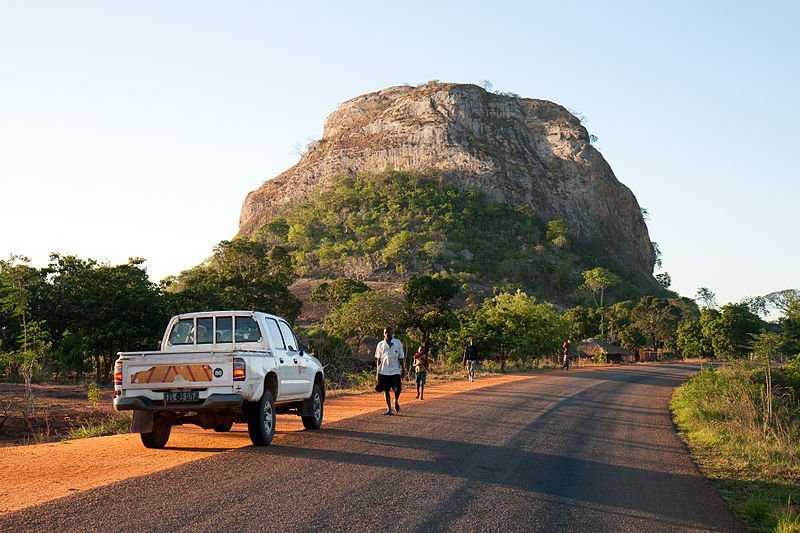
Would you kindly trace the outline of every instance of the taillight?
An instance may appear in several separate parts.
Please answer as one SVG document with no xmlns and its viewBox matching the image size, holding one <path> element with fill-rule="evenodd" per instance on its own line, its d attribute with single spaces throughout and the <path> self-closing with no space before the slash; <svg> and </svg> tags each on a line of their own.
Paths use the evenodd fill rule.
<svg viewBox="0 0 800 533">
<path fill-rule="evenodd" d="M 233 358 L 233 381 L 244 381 L 246 378 L 245 361 L 240 358 Z"/>
<path fill-rule="evenodd" d="M 114 375 L 114 384 L 117 385 L 122 385 L 122 363 L 120 362 L 116 362 L 115 364 Z"/>
</svg>

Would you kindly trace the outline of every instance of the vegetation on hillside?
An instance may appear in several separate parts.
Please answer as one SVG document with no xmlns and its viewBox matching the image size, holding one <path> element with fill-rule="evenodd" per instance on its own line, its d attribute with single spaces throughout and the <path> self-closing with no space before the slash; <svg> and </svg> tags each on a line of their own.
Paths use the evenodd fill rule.
<svg viewBox="0 0 800 533">
<path fill-rule="evenodd" d="M 583 271 L 601 266 L 616 286 L 615 297 L 637 297 L 645 292 L 606 253 L 600 236 L 590 243 L 576 243 L 566 224 L 560 219 L 544 221 L 528 206 L 513 207 L 491 200 L 482 193 L 457 189 L 436 175 L 428 176 L 417 173 L 387 171 L 376 175 L 366 174 L 335 179 L 331 187 L 299 207 L 293 207 L 260 228 L 255 237 L 258 242 L 286 247 L 292 256 L 299 275 L 315 278 L 346 277 L 360 280 L 386 278 L 403 279 L 413 274 L 439 274 L 464 282 L 474 282 L 488 286 L 512 283 L 532 295 L 561 303 L 580 303 L 587 297 L 580 289 Z"/>
</svg>

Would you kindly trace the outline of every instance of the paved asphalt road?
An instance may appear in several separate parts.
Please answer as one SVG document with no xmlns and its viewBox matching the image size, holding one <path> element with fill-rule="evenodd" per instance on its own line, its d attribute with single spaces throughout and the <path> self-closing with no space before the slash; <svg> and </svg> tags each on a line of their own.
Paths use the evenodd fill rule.
<svg viewBox="0 0 800 533">
<path fill-rule="evenodd" d="M 530 379 L 423 402 L 401 397 L 400 417 L 373 413 L 325 425 L 321 431 L 287 434 L 267 448 L 244 447 L 152 475 L 134 478 L 0 517 L 0 531 L 362 531 L 743 531 L 709 482 L 701 476 L 672 426 L 668 406 L 671 390 L 697 369 L 695 365 L 672 364 L 551 372 Z M 108 455 L 97 460 L 114 461 L 114 449 Z"/>
</svg>

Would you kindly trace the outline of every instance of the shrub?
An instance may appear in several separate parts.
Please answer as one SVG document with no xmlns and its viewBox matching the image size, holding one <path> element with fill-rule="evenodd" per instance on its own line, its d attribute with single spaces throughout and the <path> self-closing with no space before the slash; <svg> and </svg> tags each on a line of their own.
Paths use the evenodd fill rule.
<svg viewBox="0 0 800 533">
<path fill-rule="evenodd" d="M 87 398 L 90 403 L 92 407 L 97 407 L 102 399 L 101 392 L 95 381 L 91 381 L 88 386 Z"/>
<path fill-rule="evenodd" d="M 131 421 L 131 415 L 127 413 L 114 413 L 113 415 L 99 422 L 91 422 L 78 428 L 72 429 L 68 434 L 65 440 L 105 436 L 128 433 Z"/>
<path fill-rule="evenodd" d="M 704 368 L 675 391 L 671 404 L 675 420 L 682 434 L 691 446 L 696 459 L 709 477 L 719 480 L 723 495 L 732 505 L 737 514 L 755 531 L 794 531 L 798 521 L 796 502 L 800 500 L 800 410 L 796 399 L 776 386 L 772 400 L 772 415 L 769 414 L 764 369 L 740 363 L 718 369 Z"/>
<path fill-rule="evenodd" d="M 787 383 L 794 391 L 797 398 L 800 398 L 800 354 L 798 354 L 787 364 L 782 368 L 782 372 L 786 379 Z"/>
</svg>

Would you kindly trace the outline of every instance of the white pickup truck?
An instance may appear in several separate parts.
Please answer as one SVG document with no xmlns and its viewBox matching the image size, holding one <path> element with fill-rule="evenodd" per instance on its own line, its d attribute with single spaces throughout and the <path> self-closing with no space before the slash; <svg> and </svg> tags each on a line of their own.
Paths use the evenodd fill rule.
<svg viewBox="0 0 800 533">
<path fill-rule="evenodd" d="M 234 422 L 247 422 L 250 439 L 254 445 L 269 445 L 273 438 L 277 413 L 294 413 L 300 416 L 306 429 L 317 429 L 322 425 L 325 384 L 323 367 L 315 357 L 299 349 L 297 338 L 288 323 L 280 317 L 260 312 L 246 311 L 215 311 L 177 315 L 170 320 L 161 344 L 161 351 L 119 352 L 114 371 L 114 406 L 117 411 L 133 410 L 131 431 L 140 433 L 145 448 L 162 448 L 167 444 L 172 425 L 193 424 L 220 432 L 229 431 Z"/>
</svg>

